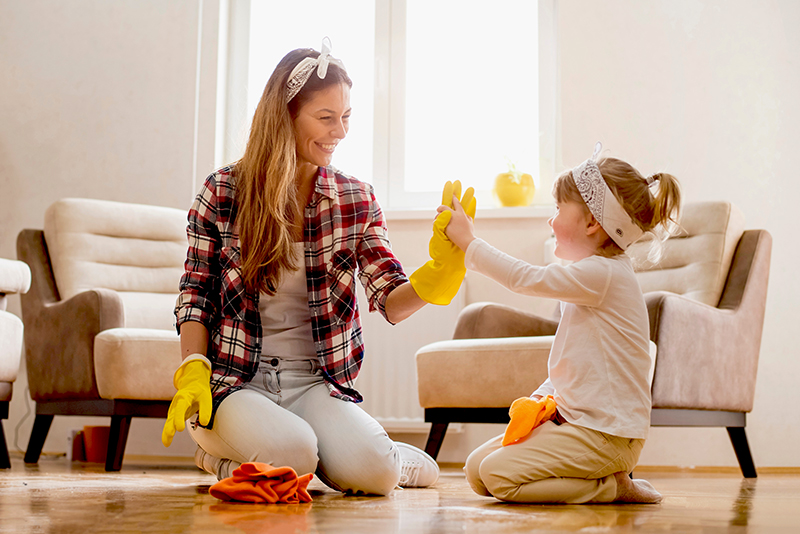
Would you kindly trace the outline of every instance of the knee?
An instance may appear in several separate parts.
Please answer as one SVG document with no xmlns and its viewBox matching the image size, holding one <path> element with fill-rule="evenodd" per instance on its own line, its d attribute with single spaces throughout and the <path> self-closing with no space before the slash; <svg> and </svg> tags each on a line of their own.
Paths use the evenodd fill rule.
<svg viewBox="0 0 800 534">
<path fill-rule="evenodd" d="M 293 459 L 288 463 L 295 471 L 298 475 L 302 475 L 316 472 L 319 460 L 317 452 L 316 443 L 312 445 L 310 443 L 298 448 L 293 452 Z"/>
<path fill-rule="evenodd" d="M 496 457 L 489 456 L 482 461 L 478 470 L 480 479 L 488 492 L 497 499 L 509 501 L 513 501 L 515 496 L 519 489 L 519 485 L 512 481 L 509 475 L 505 472 L 503 462 L 499 462 Z"/>
<path fill-rule="evenodd" d="M 374 448 L 360 452 L 359 456 L 362 460 L 364 468 L 356 470 L 352 473 L 352 477 L 347 481 L 350 491 L 379 495 L 387 495 L 399 484 L 401 472 L 401 462 L 395 446 L 388 454 Z"/>
<path fill-rule="evenodd" d="M 482 481 L 480 473 L 480 466 L 485 457 L 483 454 L 476 454 L 480 451 L 473 451 L 468 457 L 465 463 L 464 471 L 468 483 L 474 492 L 480 495 L 487 496 L 491 496 Z"/>
<path fill-rule="evenodd" d="M 353 488 L 364 493 L 385 496 L 392 492 L 397 486 L 400 480 L 400 469 L 385 462 L 383 465 L 373 467 L 372 475 L 360 480 L 354 480 Z"/>
<path fill-rule="evenodd" d="M 320 465 L 320 474 L 323 481 L 335 489 L 346 493 L 380 495 L 388 495 L 397 485 L 400 479 L 400 459 L 395 447 L 378 448 L 373 446 L 362 446 L 344 455 L 324 455 Z"/>
<path fill-rule="evenodd" d="M 282 429 L 282 440 L 265 443 L 259 448 L 251 461 L 267 463 L 276 467 L 288 466 L 295 470 L 299 475 L 315 472 L 319 461 L 317 439 L 313 431 L 310 427 L 301 426 L 293 429 Z"/>
</svg>

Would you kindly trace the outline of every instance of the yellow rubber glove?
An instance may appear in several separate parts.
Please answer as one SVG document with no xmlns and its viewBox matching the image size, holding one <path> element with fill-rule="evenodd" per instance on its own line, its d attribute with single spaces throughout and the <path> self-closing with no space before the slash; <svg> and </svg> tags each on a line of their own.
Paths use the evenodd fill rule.
<svg viewBox="0 0 800 534">
<path fill-rule="evenodd" d="M 212 398 L 210 388 L 210 382 L 211 370 L 206 359 L 194 359 L 190 360 L 187 358 L 174 374 L 173 381 L 174 385 L 178 391 L 173 398 L 168 411 L 167 420 L 162 431 L 162 442 L 165 447 L 169 447 L 176 432 L 185 430 L 185 420 L 199 411 L 199 421 L 201 425 L 208 425 L 211 416 L 212 406 Z"/>
<path fill-rule="evenodd" d="M 447 209 L 439 214 L 433 224 L 433 235 L 429 243 L 429 254 L 432 259 L 412 273 L 409 278 L 413 287 L 418 295 L 428 303 L 439 305 L 448 305 L 452 300 L 458 291 L 466 273 L 464 262 L 464 252 L 446 237 L 445 230 L 453 213 Z M 448 181 L 444 186 L 442 204 L 453 208 L 453 195 L 460 200 L 467 215 L 474 219 L 476 208 L 476 202 L 473 188 L 468 188 L 461 198 L 461 182 L 457 180 L 453 183 Z"/>
<path fill-rule="evenodd" d="M 556 404 L 551 394 L 538 400 L 527 397 L 523 397 L 518 399 L 513 402 L 510 408 L 509 413 L 511 419 L 506 429 L 502 443 L 504 447 L 515 443 L 529 435 L 535 428 L 554 417 L 556 412 Z"/>
</svg>

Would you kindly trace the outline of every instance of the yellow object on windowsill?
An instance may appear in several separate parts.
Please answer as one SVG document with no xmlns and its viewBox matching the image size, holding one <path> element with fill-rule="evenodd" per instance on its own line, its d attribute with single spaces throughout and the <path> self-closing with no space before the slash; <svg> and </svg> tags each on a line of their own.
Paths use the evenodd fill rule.
<svg viewBox="0 0 800 534">
<path fill-rule="evenodd" d="M 535 186 L 532 176 L 517 170 L 514 164 L 509 161 L 509 171 L 500 174 L 496 177 L 493 192 L 495 198 L 501 207 L 514 207 L 529 206 L 533 201 L 535 193 Z"/>
</svg>

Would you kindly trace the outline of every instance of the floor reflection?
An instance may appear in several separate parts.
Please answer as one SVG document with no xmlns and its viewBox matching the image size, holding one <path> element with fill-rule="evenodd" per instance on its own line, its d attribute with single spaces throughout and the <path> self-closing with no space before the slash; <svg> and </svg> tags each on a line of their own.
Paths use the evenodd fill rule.
<svg viewBox="0 0 800 534">
<path fill-rule="evenodd" d="M 313 506 L 313 503 L 293 504 L 263 504 L 241 503 L 219 503 L 221 504 L 201 505 L 195 509 L 200 512 L 204 512 L 213 520 L 221 524 L 234 527 L 244 534 L 287 534 L 314 533 L 318 532 L 313 526 L 309 516 Z"/>
<path fill-rule="evenodd" d="M 744 478 L 741 482 L 738 495 L 732 506 L 733 516 L 730 521 L 730 526 L 748 526 L 750 516 L 752 512 L 756 491 L 756 484 L 758 479 L 754 478 Z"/>
</svg>

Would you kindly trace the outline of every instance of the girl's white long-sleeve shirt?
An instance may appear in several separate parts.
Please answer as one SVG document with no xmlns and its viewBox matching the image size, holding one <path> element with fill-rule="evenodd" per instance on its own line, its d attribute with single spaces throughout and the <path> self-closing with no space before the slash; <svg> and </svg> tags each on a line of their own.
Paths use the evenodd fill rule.
<svg viewBox="0 0 800 534">
<path fill-rule="evenodd" d="M 480 239 L 475 239 L 467 249 L 465 259 L 466 266 L 489 277 L 516 293 L 561 300 L 562 316 L 548 360 L 549 377 L 531 396 L 552 394 L 562 417 L 570 423 L 621 437 L 643 439 L 647 436 L 650 424 L 651 399 L 649 377 L 651 362 L 649 351 L 649 322 L 645 301 L 629 258 L 624 254 L 611 258 L 592 256 L 566 266 L 552 264 L 545 267 L 534 266 L 505 254 Z"/>
</svg>

